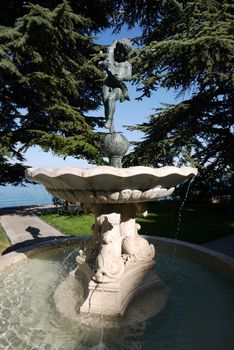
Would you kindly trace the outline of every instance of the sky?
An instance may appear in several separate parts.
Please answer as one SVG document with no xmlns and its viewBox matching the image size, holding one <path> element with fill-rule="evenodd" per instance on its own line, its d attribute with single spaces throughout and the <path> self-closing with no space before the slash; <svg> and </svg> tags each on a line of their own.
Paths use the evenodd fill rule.
<svg viewBox="0 0 234 350">
<path fill-rule="evenodd" d="M 122 103 L 117 102 L 116 107 L 116 111 L 114 116 L 115 122 L 115 129 L 119 132 L 123 132 L 129 141 L 139 141 L 144 135 L 138 131 L 129 131 L 124 128 L 124 125 L 133 125 L 140 124 L 146 121 L 149 116 L 154 113 L 154 109 L 160 107 L 161 103 L 175 103 L 176 99 L 176 93 L 172 91 L 165 91 L 164 89 L 160 89 L 156 92 L 154 92 L 150 98 L 145 98 L 141 101 L 137 101 L 136 98 L 140 94 L 136 92 L 136 85 L 131 85 L 131 83 L 127 83 L 128 88 L 131 101 L 126 101 Z M 43 152 L 39 146 L 33 146 L 25 154 L 25 160 L 24 164 L 33 167 L 53 167 L 57 168 L 62 167 L 92 167 L 95 165 L 90 165 L 84 160 L 71 157 L 62 158 L 52 154 L 52 152 Z M 110 29 L 100 34 L 97 40 L 100 44 L 111 45 L 113 41 L 123 38 L 127 38 L 131 39 L 139 34 L 139 29 L 135 29 L 130 31 L 125 28 L 119 33 L 112 35 L 112 31 Z M 91 115 L 96 116 L 104 116 L 104 108 L 102 107 Z"/>
</svg>

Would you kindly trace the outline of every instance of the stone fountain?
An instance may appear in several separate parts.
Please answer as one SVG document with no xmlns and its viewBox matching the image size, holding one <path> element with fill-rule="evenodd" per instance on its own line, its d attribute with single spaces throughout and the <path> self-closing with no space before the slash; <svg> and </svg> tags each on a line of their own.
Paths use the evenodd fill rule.
<svg viewBox="0 0 234 350">
<path fill-rule="evenodd" d="M 152 288 L 159 288 L 163 283 L 153 270 L 155 263 L 155 247 L 139 235 L 140 225 L 135 222 L 137 213 L 147 214 L 146 202 L 154 201 L 172 194 L 176 185 L 195 176 L 197 172 L 196 168 L 186 167 L 178 168 L 169 166 L 156 169 L 142 166 L 127 168 L 122 168 L 122 158 L 128 150 L 129 144 L 128 140 L 120 133 L 115 132 L 114 121 L 115 101 L 123 102 L 130 99 L 126 85 L 122 82 L 131 78 L 131 64 L 127 61 L 132 45 L 126 38 L 113 43 L 108 50 L 106 55 L 100 65 L 107 73 L 103 88 L 103 98 L 105 110 L 106 126 L 109 130 L 104 142 L 105 151 L 110 160 L 110 166 L 102 166 L 88 169 L 74 168 L 52 169 L 48 168 L 27 170 L 27 177 L 36 182 L 43 184 L 53 196 L 75 203 L 80 202 L 84 203 L 87 210 L 95 214 L 95 220 L 92 237 L 86 240 L 77 257 L 77 268 L 70 274 L 70 278 L 77 279 L 81 282 L 83 289 L 83 299 L 79 309 L 79 313 L 101 314 L 115 316 L 123 315 L 131 301 L 142 293 Z"/>
</svg>

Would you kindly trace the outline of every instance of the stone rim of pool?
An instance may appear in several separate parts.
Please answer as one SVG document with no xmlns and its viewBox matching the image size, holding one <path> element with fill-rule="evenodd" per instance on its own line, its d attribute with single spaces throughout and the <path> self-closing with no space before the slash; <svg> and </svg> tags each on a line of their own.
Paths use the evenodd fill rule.
<svg viewBox="0 0 234 350">
<path fill-rule="evenodd" d="M 193 260 L 206 266 L 210 269 L 218 273 L 226 279 L 234 283 L 234 258 L 231 257 L 214 250 L 194 244 L 187 242 L 163 237 L 142 235 L 142 237 L 146 238 L 149 242 L 157 245 L 157 247 L 176 255 L 183 256 L 189 260 Z M 40 242 L 0 256 L 0 272 L 7 268 L 24 260 L 25 260 L 32 255 L 48 250 L 69 245 L 77 244 L 78 242 L 87 239 L 84 235 L 83 237 L 61 237 L 44 242 Z"/>
</svg>

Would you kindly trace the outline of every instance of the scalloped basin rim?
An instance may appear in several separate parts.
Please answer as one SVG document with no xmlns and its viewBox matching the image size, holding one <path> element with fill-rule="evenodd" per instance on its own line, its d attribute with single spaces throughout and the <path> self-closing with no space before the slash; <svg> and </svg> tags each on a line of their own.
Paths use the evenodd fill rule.
<svg viewBox="0 0 234 350">
<path fill-rule="evenodd" d="M 27 170 L 26 174 L 27 178 L 43 184 L 50 193 L 54 196 L 70 202 L 110 203 L 141 202 L 156 200 L 169 195 L 174 191 L 174 187 L 185 180 L 191 178 L 197 174 L 197 169 L 189 167 L 182 167 L 180 168 L 169 166 L 156 169 L 148 167 L 117 168 L 108 166 L 100 166 L 100 167 L 84 169 L 80 168 L 63 168 L 59 169 L 47 168 L 32 168 Z"/>
<path fill-rule="evenodd" d="M 30 177 L 34 177 L 41 174 L 51 177 L 56 177 L 67 174 L 74 175 L 82 177 L 91 177 L 99 175 L 103 175 L 107 174 L 122 178 L 146 174 L 152 175 L 158 177 L 164 177 L 170 175 L 175 174 L 183 176 L 196 176 L 198 172 L 196 168 L 190 167 L 181 167 L 167 166 L 159 168 L 154 168 L 143 166 L 138 166 L 126 168 L 117 168 L 109 166 L 97 166 L 99 167 L 91 168 L 65 167 L 63 168 L 30 168 L 26 170 L 26 176 Z"/>
</svg>

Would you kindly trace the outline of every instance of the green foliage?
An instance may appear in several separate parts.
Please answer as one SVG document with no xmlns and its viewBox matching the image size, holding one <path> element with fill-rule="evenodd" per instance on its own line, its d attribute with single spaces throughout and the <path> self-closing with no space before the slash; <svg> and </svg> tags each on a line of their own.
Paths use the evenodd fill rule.
<svg viewBox="0 0 234 350">
<path fill-rule="evenodd" d="M 88 29 L 97 32 L 109 26 L 110 16 L 115 6 L 115 1 L 111 0 L 88 0 L 84 1 L 70 0 L 69 3 L 74 13 L 79 14 L 87 18 L 90 18 L 91 22 Z M 25 1 L 17 0 L 0 0 L 0 24 L 7 26 L 13 26 L 19 17 L 21 17 L 25 15 L 27 11 L 25 5 L 30 4 L 37 4 L 48 9 L 52 10 L 62 2 L 62 0 L 23 0 Z"/>
<path fill-rule="evenodd" d="M 46 151 L 50 149 L 55 153 L 63 156 L 72 155 L 76 157 L 84 157 L 90 161 L 100 163 L 102 160 L 98 149 L 101 137 L 93 132 L 94 125 L 100 125 L 100 119 L 87 117 L 87 113 L 98 108 L 101 102 L 101 87 L 100 80 L 104 77 L 97 67 L 97 63 L 99 48 L 94 45 L 93 38 L 90 34 L 92 27 L 91 20 L 73 12 L 69 4 L 65 1 L 52 10 L 32 4 L 26 6 L 27 11 L 22 18 L 18 18 L 14 27 L 8 27 L 0 26 L 0 150 L 2 166 L 8 167 L 7 159 L 12 158 L 20 163 L 23 159 L 23 152 L 32 145 L 39 145 Z M 7 178 L 1 177 L 0 183 L 4 183 Z"/>
<path fill-rule="evenodd" d="M 16 185 L 25 181 L 25 172 L 26 168 L 22 163 L 16 162 L 12 163 L 7 157 L 3 157 L 0 153 L 0 164 L 1 168 L 0 181 L 0 185 L 3 185 L 9 183 Z"/>
<path fill-rule="evenodd" d="M 221 177 L 233 171 L 234 149 L 233 102 L 233 72 L 234 50 L 233 25 L 234 6 L 231 1 L 200 0 L 196 1 L 150 1 L 142 6 L 142 1 L 122 1 L 123 12 L 122 21 L 126 20 L 131 27 L 137 22 L 142 27 L 142 36 L 137 40 L 142 46 L 135 55 L 133 62 L 135 66 L 135 80 L 140 86 L 141 96 L 150 96 L 153 90 L 163 87 L 167 89 L 175 89 L 181 98 L 186 91 L 191 97 L 176 105 L 168 105 L 156 111 L 150 118 L 149 122 L 136 127 L 145 133 L 145 139 L 142 144 L 137 144 L 134 154 L 129 156 L 128 164 L 150 164 L 156 166 L 163 164 L 171 164 L 176 161 L 180 164 L 190 164 L 198 166 L 201 174 L 209 178 Z M 155 152 L 145 152 L 152 148 Z"/>
</svg>

